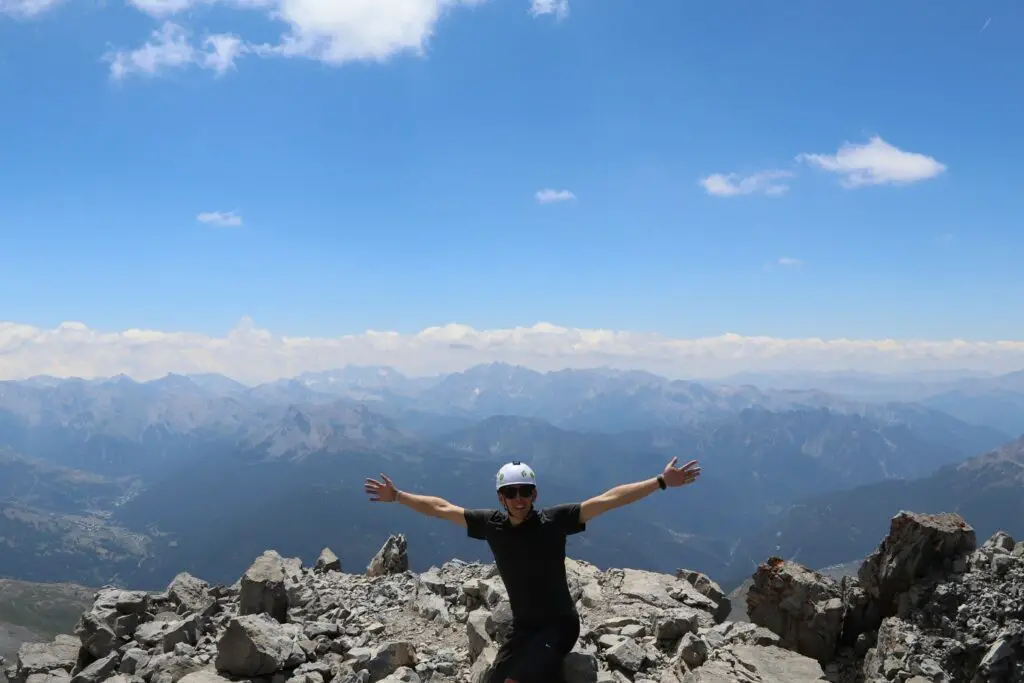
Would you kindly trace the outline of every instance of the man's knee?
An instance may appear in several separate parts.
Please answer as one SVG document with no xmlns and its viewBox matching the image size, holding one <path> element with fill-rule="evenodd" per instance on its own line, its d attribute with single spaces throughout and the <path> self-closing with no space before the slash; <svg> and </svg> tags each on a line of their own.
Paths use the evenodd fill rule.
<svg viewBox="0 0 1024 683">
<path fill-rule="evenodd" d="M 519 682 L 514 679 L 510 678 L 505 678 L 504 683 L 517 683 Z"/>
</svg>

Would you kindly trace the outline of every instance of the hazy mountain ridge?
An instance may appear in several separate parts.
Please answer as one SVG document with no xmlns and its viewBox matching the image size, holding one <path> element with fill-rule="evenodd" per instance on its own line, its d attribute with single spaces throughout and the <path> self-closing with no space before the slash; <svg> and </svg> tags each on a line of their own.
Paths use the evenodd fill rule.
<svg viewBox="0 0 1024 683">
<path fill-rule="evenodd" d="M 858 403 L 818 392 L 771 392 L 749 387 L 708 387 L 633 371 L 575 370 L 544 374 L 495 363 L 439 378 L 411 380 L 386 369 L 347 369 L 248 388 L 220 376 L 171 376 L 142 384 L 123 377 L 105 380 L 0 382 L 0 444 L 8 444 L 11 462 L 26 478 L 26 459 L 98 475 L 99 493 L 66 497 L 57 505 L 14 486 L 6 492 L 3 538 L 18 551 L 0 559 L 0 574 L 95 583 L 107 576 L 127 577 L 138 585 L 157 585 L 182 568 L 216 578 L 233 575 L 252 554 L 273 541 L 292 554 L 306 554 L 331 541 L 347 564 L 366 562 L 384 531 L 401 530 L 425 544 L 415 555 L 427 564 L 453 556 L 477 558 L 480 547 L 429 520 L 397 508 L 369 508 L 361 489 L 362 479 L 384 470 L 406 489 L 443 496 L 468 507 L 494 505 L 493 470 L 502 462 L 518 458 L 533 462 L 543 478 L 541 505 L 582 499 L 615 485 L 656 474 L 671 457 L 699 457 L 706 465 L 700 484 L 678 495 L 659 494 L 593 524 L 593 532 L 575 540 L 580 556 L 606 567 L 625 554 L 641 565 L 666 572 L 685 565 L 719 576 L 749 561 L 736 542 L 750 525 L 811 495 L 894 477 L 918 477 L 1009 440 L 1005 435 L 918 405 Z M 34 546 L 52 560 L 35 566 L 27 559 Z M 561 424 L 515 411 L 560 417 Z M 60 488 L 55 469 L 42 479 Z M 380 399 L 354 401 L 352 391 Z M 575 422 L 592 426 L 587 430 L 566 428 Z"/>
<path fill-rule="evenodd" d="M 866 373 L 818 373 L 796 374 L 746 373 L 721 380 L 727 384 L 751 384 L 798 391 L 817 389 L 827 393 L 844 395 L 851 399 L 879 403 L 895 402 L 920 404 L 947 413 L 967 422 L 993 428 L 1015 437 L 1024 434 L 1024 370 L 994 376 L 965 372 L 917 373 L 906 375 L 881 375 Z"/>
<path fill-rule="evenodd" d="M 518 366 L 495 363 L 432 378 L 408 378 L 389 368 L 348 367 L 335 371 L 312 373 L 248 388 L 225 377 L 204 375 L 195 380 L 178 374 L 139 384 L 123 376 L 109 380 L 71 380 L 35 379 L 18 382 L 0 382 L 0 411 L 17 415 L 32 426 L 45 420 L 68 427 L 98 425 L 108 434 L 138 439 L 148 428 L 179 433 L 206 428 L 228 432 L 243 430 L 262 410 L 284 405 L 365 405 L 373 412 L 396 420 L 423 423 L 425 416 L 441 416 L 454 420 L 478 420 L 498 414 L 538 418 L 567 429 L 608 433 L 661 426 L 683 427 L 725 417 L 755 406 L 775 411 L 827 408 L 835 412 L 889 417 L 909 423 L 936 411 L 922 406 L 891 401 L 869 402 L 816 390 L 775 390 L 746 385 L 705 384 L 669 379 L 645 372 L 602 369 L 579 370 L 571 369 L 542 373 Z"/>
<path fill-rule="evenodd" d="M 822 566 L 839 563 L 868 552 L 879 528 L 884 530 L 895 508 L 920 510 L 926 513 L 949 511 L 970 517 L 982 537 L 1002 528 L 1012 534 L 1024 535 L 1024 437 L 985 453 L 941 468 L 930 475 L 910 480 L 897 480 L 878 482 L 846 490 L 833 491 L 795 502 L 775 518 L 751 528 L 738 549 L 739 554 L 753 558 L 768 554 L 790 558 L 810 566 Z"/>
</svg>

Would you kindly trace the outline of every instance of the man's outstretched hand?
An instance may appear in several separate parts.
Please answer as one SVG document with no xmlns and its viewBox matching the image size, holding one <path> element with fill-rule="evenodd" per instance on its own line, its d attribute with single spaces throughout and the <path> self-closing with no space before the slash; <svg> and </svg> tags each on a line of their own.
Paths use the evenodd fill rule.
<svg viewBox="0 0 1024 683">
<path fill-rule="evenodd" d="M 392 481 L 388 477 L 382 473 L 381 477 L 384 483 L 368 477 L 365 482 L 364 489 L 370 496 L 371 502 L 395 502 L 398 492 Z"/>
<path fill-rule="evenodd" d="M 692 460 L 681 467 L 676 466 L 678 459 L 674 457 L 666 466 L 662 474 L 667 487 L 676 487 L 686 485 L 694 482 L 700 476 L 700 468 L 697 460 Z"/>
</svg>

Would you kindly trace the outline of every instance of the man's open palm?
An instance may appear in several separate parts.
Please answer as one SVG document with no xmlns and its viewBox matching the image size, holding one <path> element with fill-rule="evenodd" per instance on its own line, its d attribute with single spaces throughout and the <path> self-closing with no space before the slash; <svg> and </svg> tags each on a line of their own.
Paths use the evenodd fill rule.
<svg viewBox="0 0 1024 683">
<path fill-rule="evenodd" d="M 666 466 L 662 474 L 667 487 L 677 487 L 692 483 L 699 477 L 700 471 L 698 461 L 692 460 L 681 467 L 675 466 L 679 459 L 674 457 Z"/>
<path fill-rule="evenodd" d="M 365 482 L 364 489 L 370 496 L 370 500 L 374 502 L 394 502 L 397 496 L 397 490 L 392 482 L 387 476 L 381 473 L 382 482 L 368 477 Z"/>
</svg>

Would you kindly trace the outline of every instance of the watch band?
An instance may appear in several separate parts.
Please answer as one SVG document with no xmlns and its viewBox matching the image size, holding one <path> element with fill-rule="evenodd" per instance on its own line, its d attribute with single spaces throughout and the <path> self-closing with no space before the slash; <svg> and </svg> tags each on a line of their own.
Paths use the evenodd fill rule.
<svg viewBox="0 0 1024 683">
<path fill-rule="evenodd" d="M 662 490 L 666 489 L 666 483 L 664 477 L 660 473 L 657 477 L 658 484 L 659 486 Z"/>
</svg>

